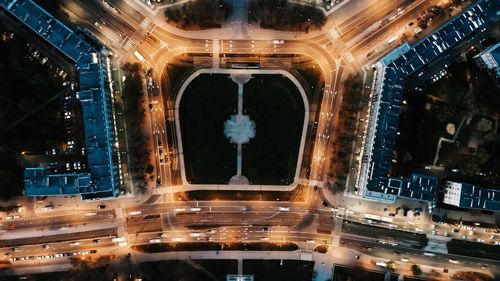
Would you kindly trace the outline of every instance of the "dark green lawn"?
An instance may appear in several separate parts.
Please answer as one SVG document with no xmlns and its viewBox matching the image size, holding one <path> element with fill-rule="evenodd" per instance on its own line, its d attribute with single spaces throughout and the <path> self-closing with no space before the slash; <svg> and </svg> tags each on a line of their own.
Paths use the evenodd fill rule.
<svg viewBox="0 0 500 281">
<path fill-rule="evenodd" d="M 299 91 L 289 79 L 280 75 L 256 75 L 244 85 L 244 114 L 248 114 L 256 124 L 256 137 L 243 146 L 243 173 L 249 180 L 251 184 L 269 184 L 286 185 L 292 183 L 294 178 L 304 118 L 304 105 Z M 180 121 L 186 173 L 186 177 L 191 184 L 226 184 L 236 173 L 236 145 L 230 144 L 223 132 L 223 124 L 231 115 L 236 113 L 237 105 L 237 84 L 231 81 L 228 75 L 212 74 L 201 74 L 190 83 L 182 98 L 180 106 Z"/>
<path fill-rule="evenodd" d="M 254 275 L 254 280 L 265 281 L 297 281 L 312 280 L 314 262 L 310 261 L 282 260 L 284 264 L 280 265 L 280 260 L 243 260 L 243 273 L 246 274 Z"/>
<path fill-rule="evenodd" d="M 228 75 L 221 75 L 201 74 L 190 83 L 183 96 L 180 105 L 180 122 L 185 164 L 186 176 L 189 182 L 193 184 L 223 184 L 228 183 L 231 177 L 236 174 L 236 147 L 228 141 L 223 132 L 223 124 L 237 109 L 237 84 L 231 81 Z"/>
<path fill-rule="evenodd" d="M 252 79 L 244 85 L 244 110 L 256 124 L 256 137 L 244 146 L 243 163 L 243 173 L 252 184 L 281 184 L 286 185 L 292 183 L 294 178 L 305 112 L 303 101 L 299 91 L 289 79 L 280 75 L 254 75 Z"/>
</svg>

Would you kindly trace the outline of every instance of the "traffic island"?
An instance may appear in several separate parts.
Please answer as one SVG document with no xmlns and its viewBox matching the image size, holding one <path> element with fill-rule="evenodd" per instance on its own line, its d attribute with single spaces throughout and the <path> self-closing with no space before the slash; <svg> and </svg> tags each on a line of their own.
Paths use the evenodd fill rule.
<svg viewBox="0 0 500 281">
<path fill-rule="evenodd" d="M 243 274 L 249 274 L 254 276 L 254 280 L 265 281 L 275 281 L 279 280 L 294 281 L 312 280 L 313 276 L 314 261 L 284 260 L 286 259 L 278 260 L 244 260 L 243 262 Z"/>
<path fill-rule="evenodd" d="M 179 260 L 150 262 L 140 263 L 135 274 L 136 280 L 181 280 L 188 281 L 211 280 L 226 280 L 226 274 L 236 274 L 238 270 L 238 264 L 237 260 L 223 259 L 225 260 Z"/>
<path fill-rule="evenodd" d="M 372 238 L 380 239 L 377 241 L 384 245 L 396 246 L 400 243 L 397 241 L 403 241 L 407 244 L 411 245 L 411 247 L 418 249 L 422 249 L 428 244 L 428 240 L 425 234 L 422 234 L 380 227 L 362 224 L 360 223 L 347 220 L 344 220 L 344 223 L 342 227 L 342 232 L 362 236 L 364 236 L 368 233 L 370 233 Z"/>
<path fill-rule="evenodd" d="M 148 253 L 174 252 L 185 251 L 295 251 L 299 249 L 298 245 L 289 242 L 281 243 L 262 242 L 244 243 L 236 242 L 238 243 L 226 243 L 204 242 L 184 242 L 180 243 L 157 243 L 145 245 L 133 246 L 132 249 L 139 252 Z"/>
<path fill-rule="evenodd" d="M 494 260 L 500 260 L 500 253 L 497 245 L 490 245 L 482 243 L 474 242 L 452 239 L 447 245 L 449 254 L 452 254 L 465 256 L 479 258 Z"/>
<path fill-rule="evenodd" d="M 179 201 L 209 201 L 213 200 L 230 201 L 253 201 L 257 200 L 264 201 L 286 201 L 303 202 L 306 197 L 306 187 L 302 185 L 298 185 L 296 188 L 290 191 L 238 191 L 216 190 L 201 190 L 175 193 L 175 199 Z"/>
<path fill-rule="evenodd" d="M 323 253 L 327 253 L 329 245 L 327 244 L 323 244 L 319 245 L 314 248 L 314 252 Z"/>
<path fill-rule="evenodd" d="M 398 280 L 399 275 L 395 274 L 390 274 L 388 279 L 385 278 L 386 273 L 384 272 L 369 270 L 358 267 L 348 267 L 336 265 L 334 269 L 334 281 L 363 280 L 378 281 L 389 280 L 394 281 Z"/>
</svg>

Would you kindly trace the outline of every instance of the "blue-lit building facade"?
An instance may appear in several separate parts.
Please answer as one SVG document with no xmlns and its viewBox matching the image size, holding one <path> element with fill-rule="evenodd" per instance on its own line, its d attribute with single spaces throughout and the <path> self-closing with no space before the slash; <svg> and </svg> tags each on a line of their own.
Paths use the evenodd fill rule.
<svg viewBox="0 0 500 281">
<path fill-rule="evenodd" d="M 475 57 L 480 66 L 487 70 L 490 74 L 495 80 L 500 79 L 500 42 L 487 48 Z"/>
<path fill-rule="evenodd" d="M 365 135 L 362 159 L 356 181 L 356 185 L 359 194 L 368 199 L 390 203 L 395 201 L 397 197 L 401 197 L 431 202 L 435 202 L 439 182 L 436 177 L 414 174 L 407 178 L 398 178 L 390 177 L 390 171 L 394 158 L 393 154 L 398 131 L 400 108 L 402 102 L 404 82 L 410 76 L 422 70 L 424 66 L 432 62 L 451 49 L 478 32 L 484 32 L 487 23 L 497 20 L 500 7 L 500 0 L 480 0 L 452 19 L 431 34 L 412 46 L 406 43 L 395 49 L 375 64 L 375 73 L 372 88 L 370 114 L 368 128 Z"/>
<path fill-rule="evenodd" d="M 76 67 L 79 72 L 79 89 L 77 95 L 82 107 L 86 151 L 88 163 L 88 173 L 55 173 L 45 168 L 26 168 L 24 172 L 25 194 L 29 196 L 54 195 L 66 195 L 81 194 L 83 199 L 114 197 L 119 194 L 119 179 L 116 156 L 116 152 L 114 148 L 115 138 L 114 133 L 110 82 L 108 78 L 108 52 L 105 47 L 83 35 L 77 34 L 71 30 L 31 0 L 0 0 L 0 7 L 48 42 L 75 63 Z"/>
<path fill-rule="evenodd" d="M 483 187 L 477 184 L 473 184 L 464 182 L 452 181 L 446 181 L 444 191 L 443 203 L 462 208 L 486 210 L 491 211 L 500 211 L 500 190 L 491 189 Z"/>
</svg>

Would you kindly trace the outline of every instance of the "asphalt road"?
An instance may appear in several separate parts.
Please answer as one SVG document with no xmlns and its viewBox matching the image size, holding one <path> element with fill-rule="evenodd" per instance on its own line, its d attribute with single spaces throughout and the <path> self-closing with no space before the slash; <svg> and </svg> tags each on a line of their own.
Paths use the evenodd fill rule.
<svg viewBox="0 0 500 281">
<path fill-rule="evenodd" d="M 309 250 L 318 244 L 331 243 L 333 235 L 320 233 L 318 229 L 330 230 L 341 225 L 332 221 L 335 217 L 331 210 L 321 206 L 320 200 L 315 200 L 312 209 L 310 203 L 267 202 L 175 202 L 169 194 L 164 203 L 143 205 L 100 212 L 87 210 L 72 214 L 55 214 L 11 221 L 20 230 L 33 230 L 31 236 L 42 228 L 65 225 L 91 225 L 103 228 L 97 230 L 0 241 L 9 257 L 21 256 L 30 251 L 36 255 L 97 249 L 98 253 L 114 253 L 126 248 L 111 240 L 114 236 L 123 237 L 128 246 L 146 244 L 156 239 L 164 241 L 288 241 L 300 243 L 301 247 Z M 322 186 L 328 166 L 329 139 L 332 135 L 343 93 L 342 82 L 345 75 L 361 68 L 367 60 L 365 53 L 372 50 L 385 50 L 387 40 L 435 1 L 417 1 L 387 25 L 374 30 L 367 36 L 358 36 L 364 31 L 369 30 L 381 20 L 392 15 L 400 7 L 408 1 L 385 1 L 376 2 L 335 27 L 339 33 L 339 38 L 334 38 L 329 28 L 318 35 L 294 39 L 287 39 L 278 45 L 269 40 L 230 40 L 225 33 L 218 39 L 219 53 L 259 53 L 272 54 L 293 53 L 306 55 L 315 59 L 324 73 L 325 87 L 314 150 L 311 175 L 314 185 Z M 151 13 L 123 0 L 110 0 L 111 7 L 102 1 L 78 1 L 63 2 L 63 9 L 72 20 L 83 26 L 112 48 L 118 57 L 128 58 L 135 49 L 145 56 L 144 65 L 153 70 L 152 80 L 156 86 L 161 84 L 165 64 L 180 54 L 187 53 L 210 54 L 214 53 L 214 32 L 208 32 L 202 35 L 182 37 L 156 24 Z M 160 89 L 159 96 L 150 95 L 149 101 L 153 106 L 150 116 L 157 170 L 162 186 L 169 186 L 172 167 L 160 161 L 165 153 L 170 154 L 166 136 L 166 120 L 174 117 L 165 114 L 163 96 Z M 418 262 L 429 263 L 429 258 L 420 258 L 424 252 L 409 247 L 407 243 L 399 243 L 395 246 L 380 243 L 376 238 L 342 233 L 343 241 L 350 247 L 364 251 L 365 247 L 380 248 L 377 252 L 380 256 L 392 257 L 391 249 L 410 256 Z M 465 265 L 476 266 L 479 260 L 461 257 Z M 436 255 L 439 265 L 445 266 L 447 255 Z M 367 223 L 362 214 L 353 213 L 350 218 Z M 197 226 L 220 226 L 206 229 L 192 229 Z M 19 245 L 19 252 L 12 252 L 11 245 Z M 498 261 L 483 261 L 493 266 L 498 267 Z M 395 220 L 394 224 L 404 228 L 404 222 Z M 69 241 L 78 241 L 80 245 L 70 246 Z M 46 243 L 50 244 L 48 250 L 40 246 Z M 101 237 L 99 243 L 92 242 L 96 237 Z M 280 211 L 280 207 L 290 208 L 286 211 Z M 271 228 L 263 231 L 263 226 Z M 342 217 L 350 216 L 345 212 Z"/>
</svg>

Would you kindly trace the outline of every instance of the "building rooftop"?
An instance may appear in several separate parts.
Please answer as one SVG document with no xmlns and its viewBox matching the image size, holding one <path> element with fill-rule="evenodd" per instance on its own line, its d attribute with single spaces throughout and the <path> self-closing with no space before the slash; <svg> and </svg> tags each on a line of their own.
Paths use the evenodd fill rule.
<svg viewBox="0 0 500 281">
<path fill-rule="evenodd" d="M 75 181 L 67 174 L 58 176 L 47 174 L 45 170 L 32 170 L 28 169 L 25 173 L 26 195 L 43 195 L 43 189 L 50 195 L 59 194 L 74 194 L 85 193 L 89 197 L 109 197 L 118 195 L 118 176 L 117 165 L 113 158 L 114 132 L 112 125 L 111 100 L 107 79 L 106 65 L 107 61 L 107 51 L 103 48 L 96 49 L 85 36 L 79 36 L 31 0 L 0 0 L 0 7 L 2 7 L 41 37 L 64 54 L 76 64 L 79 71 L 80 88 L 78 94 L 82 107 L 87 155 L 90 174 L 90 185 L 84 188 L 79 185 L 70 188 L 70 184 L 79 184 L 79 181 Z M 82 178 L 82 174 L 74 174 L 78 178 Z"/>
<path fill-rule="evenodd" d="M 462 208 L 479 209 L 494 211 L 500 211 L 500 190 L 490 189 L 481 187 L 480 185 L 460 182 L 448 181 L 445 186 L 445 192 L 443 202 L 444 203 Z"/>
<path fill-rule="evenodd" d="M 489 47 L 476 56 L 480 63 L 482 65 L 488 70 L 492 72 L 496 78 L 500 77 L 500 42 Z"/>
<path fill-rule="evenodd" d="M 409 76 L 418 72 L 427 64 L 433 61 L 452 48 L 478 31 L 483 31 L 485 23 L 498 19 L 497 12 L 500 8 L 500 0 L 480 0 L 410 48 L 408 44 L 404 44 L 392 51 L 376 64 L 377 70 L 375 90 L 372 94 L 372 105 L 370 123 L 375 129 L 368 132 L 364 152 L 358 187 L 363 193 L 365 197 L 369 197 L 379 200 L 393 201 L 397 195 L 407 197 L 433 198 L 424 190 L 426 186 L 418 187 L 414 185 L 427 184 L 423 176 L 412 177 L 406 182 L 410 184 L 408 189 L 401 193 L 396 179 L 387 179 L 391 166 L 392 166 L 393 152 L 398 131 L 400 108 L 402 100 L 404 80 Z M 400 186 L 405 186 L 402 181 Z"/>
<path fill-rule="evenodd" d="M 50 195 L 58 195 L 71 194 L 86 193 L 93 192 L 90 181 L 90 176 L 85 173 L 57 174 L 51 174 L 44 168 L 26 168 L 24 172 L 25 189 L 26 193 L 33 196 Z"/>
</svg>

